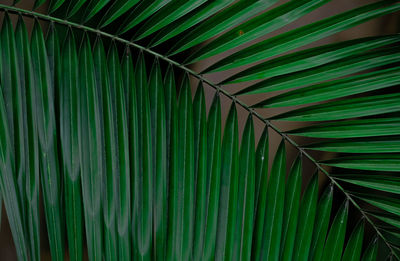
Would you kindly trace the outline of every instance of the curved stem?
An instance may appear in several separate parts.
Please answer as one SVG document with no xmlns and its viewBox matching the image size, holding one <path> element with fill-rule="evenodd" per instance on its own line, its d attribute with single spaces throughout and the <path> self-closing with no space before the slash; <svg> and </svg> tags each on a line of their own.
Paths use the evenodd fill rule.
<svg viewBox="0 0 400 261">
<path fill-rule="evenodd" d="M 325 170 L 319 162 L 312 157 L 312 156 L 285 133 L 267 119 L 243 102 L 234 95 L 229 94 L 226 90 L 222 89 L 220 85 L 215 84 L 207 79 L 202 75 L 175 61 L 152 50 L 135 43 L 111 34 L 91 27 L 47 15 L 11 6 L 0 4 L 0 10 L 2 9 L 7 12 L 12 12 L 21 15 L 56 23 L 67 26 L 76 28 L 108 38 L 150 54 L 188 73 L 194 77 L 205 83 L 237 104 L 273 130 L 294 147 L 299 150 L 299 152 L 314 164 L 318 170 L 325 174 L 338 189 L 343 192 L 346 198 L 353 204 L 355 208 L 359 210 L 361 214 L 371 225 L 375 229 L 378 236 L 381 237 L 393 255 L 400 259 L 390 244 L 386 239 L 381 232 L 368 215 L 342 186 Z"/>
</svg>

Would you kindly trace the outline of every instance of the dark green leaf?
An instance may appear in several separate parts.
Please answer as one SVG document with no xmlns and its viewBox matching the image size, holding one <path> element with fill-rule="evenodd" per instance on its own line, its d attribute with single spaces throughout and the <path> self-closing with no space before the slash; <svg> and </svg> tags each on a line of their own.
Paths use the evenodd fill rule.
<svg viewBox="0 0 400 261">
<path fill-rule="evenodd" d="M 135 5 L 136 5 L 139 0 L 115 0 L 114 2 L 113 0 L 113 5 L 108 9 L 107 10 L 106 14 L 105 14 L 100 22 L 100 27 L 104 27 L 108 25 L 109 24 L 128 11 Z"/>
<path fill-rule="evenodd" d="M 202 5 L 166 26 L 155 35 L 151 40 L 150 46 L 154 46 L 158 45 L 175 36 L 185 31 L 186 30 L 191 29 L 197 24 L 205 20 L 211 16 L 214 15 L 231 3 L 234 0 L 227 0 L 225 1 L 207 1 Z"/>
<path fill-rule="evenodd" d="M 362 261 L 375 261 L 377 260 L 378 244 L 378 239 L 376 238 L 372 240 L 365 252 L 361 260 Z"/>
<path fill-rule="evenodd" d="M 165 6 L 146 21 L 139 29 L 135 31 L 134 39 L 137 40 L 141 39 L 157 31 L 171 23 L 200 6 L 206 2 L 206 0 L 179 0 L 175 1 L 172 1 Z"/>
<path fill-rule="evenodd" d="M 139 2 L 137 7 L 132 10 L 127 16 L 122 24 L 120 31 L 121 32 L 125 32 L 129 30 L 162 8 L 172 0 L 149 0 L 147 1 L 143 1 Z"/>
<path fill-rule="evenodd" d="M 344 119 L 388 113 L 392 112 L 396 112 L 400 110 L 400 94 L 396 93 L 390 94 L 349 99 L 338 101 L 334 101 L 326 103 L 295 110 L 275 116 L 271 119 L 276 119 L 292 121 L 323 121 Z M 357 103 L 357 107 L 353 105 Z"/>
<path fill-rule="evenodd" d="M 253 94 L 269 92 L 281 90 L 285 90 L 297 87 L 307 86 L 313 84 L 352 74 L 355 73 L 380 66 L 382 66 L 400 61 L 400 53 L 397 53 L 398 48 L 388 48 L 381 51 L 370 52 L 365 54 L 351 56 L 341 60 L 332 62 L 321 66 L 285 75 L 273 77 L 255 84 L 239 92 L 238 94 Z M 335 84 L 335 85 L 339 91 L 331 98 L 341 97 L 363 91 L 360 86 L 361 85 L 355 78 L 351 90 L 343 90 L 347 85 L 343 86 L 342 80 L 341 82 Z M 254 106 L 259 107 L 268 107 L 262 102 Z M 366 91 L 375 89 L 372 82 L 370 89 L 366 88 Z M 308 96 L 310 92 L 305 92 L 304 96 Z M 314 90 L 313 94 L 318 94 L 318 92 Z M 388 80 L 389 87 L 391 81 Z M 393 74 L 399 74 L 398 71 Z M 395 85 L 396 81 L 391 84 Z"/>
<path fill-rule="evenodd" d="M 26 240 L 23 228 L 23 222 L 21 214 L 21 205 L 19 197 L 17 193 L 18 189 L 14 175 L 13 158 L 11 151 L 11 145 L 9 129 L 7 123 L 7 119 L 5 105 L 2 93 L 0 91 L 0 120 L 2 124 L 0 124 L 0 146 L 1 150 L 0 165 L 2 175 L 0 179 L 1 192 L 4 199 L 5 207 L 16 248 L 18 258 L 22 260 L 29 260 L 29 247 Z"/>
<path fill-rule="evenodd" d="M 398 194 L 400 194 L 400 177 L 386 176 L 382 175 L 360 174 L 355 175 L 349 174 L 342 174 L 334 176 L 337 179 L 364 187 L 378 190 Z"/>
<path fill-rule="evenodd" d="M 370 73 L 348 77 L 341 79 L 322 83 L 303 88 L 297 89 L 284 93 L 263 101 L 254 106 L 271 107 L 275 107 L 292 106 L 323 101 L 330 100 L 347 96 L 366 92 L 384 88 L 400 84 L 400 67 L 396 67 L 388 69 L 377 71 Z M 374 67 L 378 63 L 373 63 Z M 340 76 L 338 73 L 334 77 Z M 352 67 L 357 65 L 352 64 Z"/>
<path fill-rule="evenodd" d="M 381 118 L 377 119 L 366 119 L 343 121 L 339 121 L 327 123 L 306 127 L 301 128 L 290 131 L 288 133 L 293 135 L 310 137 L 321 138 L 345 138 L 366 137 L 375 136 L 396 135 L 400 135 L 400 118 Z"/>
<path fill-rule="evenodd" d="M 281 5 L 280 6 L 269 11 L 261 14 L 232 29 L 225 33 L 190 56 L 186 61 L 188 63 L 192 63 L 224 52 L 242 45 L 265 35 L 282 27 L 296 20 L 329 1 L 330 0 L 299 0 L 297 1 L 291 1 Z"/>
<path fill-rule="evenodd" d="M 260 260 L 279 260 L 281 236 L 283 219 L 284 207 L 285 182 L 286 172 L 286 154 L 284 141 L 281 141 L 273 162 L 270 174 L 267 191 L 266 214 L 264 225 L 264 236 L 261 251 L 261 256 Z"/>
<path fill-rule="evenodd" d="M 201 24 L 176 42 L 172 47 L 168 53 L 170 55 L 176 54 L 205 41 L 228 29 L 240 24 L 265 9 L 274 4 L 278 0 L 248 0 L 246 1 L 238 1 L 232 5 L 230 5 L 214 16 Z M 211 31 L 210 28 L 214 28 Z"/>
<path fill-rule="evenodd" d="M 152 152 L 151 127 L 151 116 L 147 77 L 143 54 L 140 54 L 136 63 L 135 78 L 135 90 L 131 92 L 131 102 L 130 107 L 132 112 L 131 117 L 136 117 L 137 121 L 137 136 L 138 140 L 136 145 L 134 139 L 131 139 L 131 151 L 135 145 L 137 148 L 137 163 L 139 164 L 136 170 L 134 178 L 134 194 L 132 238 L 133 244 L 133 250 L 134 254 L 133 259 L 150 260 L 152 252 L 152 237 L 153 233 L 152 229 L 153 223 L 153 191 L 154 183 L 152 161 L 153 163 Z M 133 115 L 132 100 L 134 94 L 136 97 L 136 116 Z M 133 131 L 134 125 L 131 125 L 131 131 Z"/>
<path fill-rule="evenodd" d="M 364 235 L 364 227 L 365 223 L 364 220 L 360 220 L 354 229 L 347 243 L 347 245 L 342 258 L 342 261 L 359 261 L 361 257 L 361 253 Z"/>
<path fill-rule="evenodd" d="M 57 10 L 64 2 L 66 0 L 51 0 L 50 2 L 48 11 L 50 14 Z"/>
<path fill-rule="evenodd" d="M 300 206 L 300 202 L 302 175 L 302 161 L 301 156 L 298 156 L 292 166 L 287 182 L 286 186 L 285 199 L 285 204 L 283 219 L 283 225 L 280 254 L 280 260 L 285 261 L 291 261 L 295 245 L 296 231 L 298 224 L 298 215 Z M 313 230 L 309 230 L 311 234 Z"/>
<path fill-rule="evenodd" d="M 400 36 L 396 34 L 394 35 L 362 38 L 358 39 L 325 45 L 299 51 L 275 58 L 251 67 L 230 77 L 222 82 L 222 84 L 226 84 L 235 83 L 268 78 L 291 73 L 311 68 L 339 60 L 362 52 L 394 43 L 400 40 Z"/>
<path fill-rule="evenodd" d="M 215 260 L 219 261 L 224 260 L 232 260 L 232 251 L 234 244 L 234 239 L 236 228 L 236 224 L 237 208 L 239 172 L 238 165 L 238 144 L 239 140 L 238 135 L 237 113 L 235 103 L 232 103 L 226 122 L 225 126 L 221 152 L 221 186 L 218 216 L 217 234 L 217 238 L 215 254 Z"/>
<path fill-rule="evenodd" d="M 166 130 L 166 111 L 164 93 L 164 88 L 160 65 L 158 60 L 155 60 L 149 77 L 149 95 L 151 119 L 152 143 L 153 175 L 154 186 L 153 193 L 154 204 L 153 202 L 154 229 L 153 234 L 155 238 L 153 239 L 154 245 L 154 252 L 156 255 L 157 259 L 162 260 L 165 252 L 165 248 L 167 228 L 168 191 L 167 174 L 166 170 L 167 166 L 167 153 Z"/>
<path fill-rule="evenodd" d="M 317 208 L 318 190 L 318 173 L 315 173 L 310 182 L 303 196 L 300 209 L 296 234 L 296 238 L 294 247 L 293 252 L 293 260 L 298 260 L 305 261 L 309 260 L 309 253 L 313 232 L 310 228 L 315 224 L 315 220 Z"/>
<path fill-rule="evenodd" d="M 329 225 L 329 222 L 331 214 L 333 195 L 333 185 L 329 185 L 325 190 L 320 199 L 317 207 L 317 211 L 314 225 L 313 230 L 313 234 L 312 239 L 309 256 L 309 260 L 316 261 L 321 260 L 325 243 L 325 241 Z"/>
<path fill-rule="evenodd" d="M 131 245 L 130 240 L 131 203 L 130 182 L 129 146 L 128 129 L 128 125 L 126 107 L 125 89 L 123 85 L 121 68 L 116 45 L 113 42 L 108 53 L 108 66 L 112 103 L 115 104 L 114 110 L 116 143 L 117 153 L 117 172 L 113 174 L 117 176 L 117 214 L 118 248 L 118 256 L 120 260 L 129 260 L 131 255 L 130 250 Z"/>
<path fill-rule="evenodd" d="M 69 4 L 68 7 L 67 16 L 70 17 L 74 15 L 75 13 L 79 11 L 82 6 L 87 0 L 70 0 L 68 4 Z"/>
<path fill-rule="evenodd" d="M 47 58 L 47 53 L 43 37 L 43 33 L 38 22 L 36 20 L 32 33 L 31 46 L 33 66 L 35 79 L 37 100 L 37 116 L 40 150 L 41 154 L 40 159 L 41 179 L 45 212 L 47 224 L 50 247 L 53 260 L 63 260 L 64 256 L 64 247 L 61 203 L 62 201 L 61 184 L 59 164 L 57 157 L 58 153 L 56 133 L 56 125 L 54 103 L 54 90 L 51 84 L 51 74 L 49 64 Z"/>
<path fill-rule="evenodd" d="M 207 69 L 207 72 L 221 71 L 239 67 L 240 66 L 253 63 L 297 48 L 347 29 L 374 18 L 390 13 L 394 12 L 400 9 L 400 4 L 395 0 L 385 0 L 361 7 L 321 20 L 265 40 L 252 45 L 216 63 Z"/>
<path fill-rule="evenodd" d="M 101 100 L 99 94 L 101 90 L 98 86 L 102 81 L 96 79 L 95 64 L 99 62 L 98 57 L 94 62 L 91 46 L 87 35 L 85 35 L 80 51 L 80 69 L 79 86 L 78 90 L 79 96 L 79 137 L 80 167 L 82 183 L 82 192 L 84 209 L 86 236 L 87 241 L 88 255 L 90 260 L 97 260 L 101 258 L 103 248 L 102 199 L 100 196 L 103 188 L 102 183 L 104 179 L 103 158 L 103 132 L 102 115 L 100 109 Z M 70 48 L 73 48 L 73 39 L 71 33 L 67 47 L 71 44 Z M 69 69 L 78 70 L 76 63 L 74 67 Z"/>
<path fill-rule="evenodd" d="M 170 178 L 170 196 L 173 203 L 170 208 L 172 222 L 172 226 L 168 226 L 172 229 L 172 235 L 169 239 L 169 245 L 167 251 L 167 260 L 187 260 L 191 257 L 193 240 L 195 192 L 194 191 L 194 157 L 193 124 L 193 112 L 189 80 L 187 75 L 184 76 L 179 96 L 178 117 L 178 131 L 177 154 L 178 158 L 176 171 Z"/>
<path fill-rule="evenodd" d="M 205 232 L 207 213 L 207 181 L 208 165 L 212 166 L 214 157 L 220 156 L 220 150 L 217 155 L 215 153 L 221 145 L 213 147 L 216 138 L 218 134 L 215 130 L 218 111 L 220 115 L 220 107 L 219 98 L 215 96 L 209 113 L 210 132 L 208 132 L 205 99 L 203 85 L 199 82 L 193 103 L 194 136 L 195 170 L 196 194 L 194 239 L 193 246 L 193 260 L 202 260 L 204 244 L 206 244 L 205 237 Z M 210 140 L 209 142 L 211 146 L 208 152 L 208 135 L 210 135 Z M 208 153 L 211 161 L 207 161 L 207 155 Z M 219 129 L 219 136 L 221 132 Z M 220 116 L 219 117 L 219 124 L 220 122 Z"/>
<path fill-rule="evenodd" d="M 59 105 L 60 133 L 60 148 L 62 156 L 62 161 L 61 166 L 64 179 L 65 209 L 69 255 L 72 260 L 81 260 L 83 257 L 83 230 L 82 221 L 83 217 L 82 202 L 82 195 L 81 172 L 79 150 L 79 131 L 80 103 L 79 84 L 86 87 L 86 82 L 80 83 L 79 80 L 83 80 L 92 76 L 88 72 L 87 66 L 84 67 L 84 74 L 78 78 L 78 59 L 75 40 L 70 30 L 64 43 L 62 52 L 60 56 L 57 32 L 52 29 L 48 35 L 47 42 L 48 50 L 54 50 L 48 54 L 54 56 L 54 82 L 59 82 L 55 86 L 57 90 Z M 86 56 L 90 55 L 90 47 L 86 47 L 81 53 L 80 64 L 87 65 Z"/>
<path fill-rule="evenodd" d="M 333 261 L 340 260 L 343 250 L 345 236 L 347 223 L 348 213 L 349 202 L 345 201 L 340 208 L 334 219 L 329 232 L 324 248 L 322 260 Z"/>
<path fill-rule="evenodd" d="M 15 38 L 12 22 L 8 14 L 6 12 L 0 34 L 1 39 L 1 59 L 2 63 L 0 75 L 2 86 L 2 91 L 4 98 L 8 120 L 11 146 L 11 152 L 14 159 L 13 166 L 18 185 L 17 192 L 18 193 L 21 206 L 21 215 L 22 215 L 24 230 L 26 225 L 25 216 L 25 196 L 22 194 L 25 187 L 26 170 L 25 161 L 24 122 L 24 104 L 22 98 L 23 96 L 20 71 L 17 54 Z"/>
<path fill-rule="evenodd" d="M 269 144 L 268 127 L 265 127 L 257 147 L 255 163 L 256 164 L 255 169 L 256 173 L 255 184 L 255 215 L 253 236 L 252 251 L 252 259 L 259 259 L 261 251 L 263 235 L 264 235 L 264 224 L 266 213 L 267 192 L 268 182 L 268 164 L 269 158 L 268 154 L 269 150 Z"/>
<path fill-rule="evenodd" d="M 41 6 L 42 5 L 47 1 L 45 0 L 36 0 L 34 4 L 33 9 L 34 10 Z M 14 0 L 19 2 L 21 0 Z"/>
<path fill-rule="evenodd" d="M 91 0 L 88 5 L 85 9 L 85 12 L 83 16 L 84 22 L 86 22 L 89 20 L 96 14 L 103 9 L 103 7 L 111 0 Z"/>
<path fill-rule="evenodd" d="M 110 87 L 110 81 L 105 52 L 103 44 L 100 38 L 97 38 L 93 51 L 93 56 L 95 69 L 97 89 L 99 93 L 101 113 L 101 118 L 100 122 L 104 126 L 102 130 L 102 135 L 104 144 L 103 159 L 103 168 L 104 172 L 103 179 L 103 194 L 102 198 L 103 202 L 104 238 L 104 254 L 105 260 L 117 260 L 118 256 L 117 237 L 116 233 L 117 231 L 116 216 L 117 206 L 117 182 L 115 173 L 117 173 L 117 154 L 115 130 L 115 104 L 113 105 Z"/>
<path fill-rule="evenodd" d="M 400 204 L 395 198 L 391 198 L 386 196 L 373 195 L 362 193 L 353 193 L 356 197 L 376 207 L 396 215 L 400 217 Z"/>
<path fill-rule="evenodd" d="M 239 179 L 238 202 L 238 207 L 237 211 L 238 215 L 238 222 L 237 220 L 235 243 L 233 258 L 237 260 L 250 260 L 251 256 L 253 231 L 255 194 L 255 150 L 254 129 L 252 116 L 249 114 L 244 128 L 240 150 L 239 159 Z"/>
<path fill-rule="evenodd" d="M 350 156 L 327 160 L 320 162 L 325 165 L 338 167 L 345 168 L 365 170 L 388 171 L 400 171 L 400 154 L 368 154 L 366 155 Z"/>
<path fill-rule="evenodd" d="M 177 150 L 178 134 L 178 115 L 177 117 L 178 110 L 176 92 L 176 86 L 173 69 L 172 65 L 169 65 L 164 81 L 165 92 L 166 108 L 167 136 L 167 144 L 168 156 L 167 165 L 168 163 L 167 171 L 169 179 L 168 214 L 169 217 L 174 214 L 170 211 L 174 206 L 176 210 L 175 204 L 177 203 L 174 198 L 171 197 L 173 185 L 172 182 L 177 181 L 173 179 L 176 173 L 177 166 L 178 162 Z M 175 245 L 173 244 L 171 240 L 167 240 L 166 245 L 167 246 L 166 255 L 167 260 L 172 260 L 171 257 L 173 253 Z M 168 218 L 168 228 L 175 224 L 176 220 Z M 168 238 L 172 238 L 174 232 L 172 229 L 168 229 Z M 163 260 L 164 256 L 160 259 Z"/>
<path fill-rule="evenodd" d="M 386 213 L 374 213 L 370 215 L 372 215 L 377 218 L 395 227 L 400 228 L 400 217 L 398 217 L 398 216 Z"/>
<path fill-rule="evenodd" d="M 400 137 L 397 136 L 387 137 L 365 138 L 339 139 L 331 141 L 322 142 L 310 144 L 305 146 L 305 148 L 313 150 L 326 151 L 336 152 L 351 153 L 393 153 L 400 152 Z"/>
<path fill-rule="evenodd" d="M 21 17 L 19 17 L 18 23 L 16 29 L 16 44 L 21 78 L 21 84 L 23 87 L 26 105 L 24 114 L 26 115 L 26 127 L 25 141 L 26 163 L 25 195 L 27 203 L 27 222 L 29 234 L 30 254 L 31 261 L 40 261 L 40 245 L 39 200 L 39 191 L 40 187 L 39 176 L 39 155 L 38 136 L 36 114 L 36 96 L 34 84 L 32 62 L 28 35 L 26 27 Z"/>
</svg>

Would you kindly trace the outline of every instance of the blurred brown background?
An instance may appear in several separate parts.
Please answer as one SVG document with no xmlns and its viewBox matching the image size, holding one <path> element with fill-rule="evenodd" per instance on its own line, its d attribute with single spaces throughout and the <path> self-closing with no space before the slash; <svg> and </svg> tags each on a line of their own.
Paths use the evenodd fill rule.
<svg viewBox="0 0 400 261">
<path fill-rule="evenodd" d="M 361 37 L 381 35 L 397 33 L 400 31 L 400 18 L 398 13 L 394 13 L 368 22 L 345 31 L 323 39 L 307 46 L 302 49 L 340 41 L 353 39 Z M 331 2 L 287 26 L 254 41 L 256 42 L 287 31 L 313 22 L 365 4 L 376 2 L 376 0 L 332 0 Z M 12 239 L 5 211 L 3 206 L 1 227 L 0 234 L 0 260 L 9 261 L 16 260 L 15 250 Z M 249 45 L 249 44 L 236 49 L 211 58 L 191 66 L 196 71 L 200 70 L 220 59 L 228 55 Z M 43 256 L 42 260 L 50 260 L 47 238 L 46 239 L 45 221 L 42 214 L 41 251 Z M 279 135 L 270 131 L 270 162 L 272 161 L 272 157 L 281 139 Z M 230 71 L 208 75 L 206 77 L 212 81 L 219 82 L 240 70 L 232 70 Z M 303 189 L 307 183 L 309 178 L 315 172 L 315 167 L 306 160 L 304 166 L 304 176 Z M 254 95 L 250 96 L 241 97 L 242 101 L 249 105 L 254 104 L 268 95 Z M 247 112 L 238 106 L 239 124 L 239 130 L 242 131 L 247 117 Z M 231 101 L 222 95 L 222 104 L 223 122 L 225 121 L 231 102 Z M 205 88 L 207 108 L 210 107 L 215 92 L 211 87 L 207 86 Z M 274 122 L 282 130 L 286 130 L 301 126 L 301 123 L 290 123 Z M 288 169 L 297 154 L 297 150 L 291 146 L 287 146 L 288 156 Z M 264 129 L 264 125 L 260 121 L 255 120 L 256 142 Z M 26 9 L 31 9 L 35 0 L 22 0 L 16 6 Z M 282 108 L 263 110 L 261 114 L 267 117 L 278 113 L 283 112 Z M 237 84 L 224 87 L 228 92 L 234 92 L 244 87 L 244 85 Z M 326 180 L 324 176 L 320 175 L 320 184 L 321 188 L 325 186 Z M 11 5 L 13 0 L 0 0 L 1 4 Z M 32 26 L 32 19 L 26 19 L 29 30 Z M 288 2 L 288 0 L 282 0 L 270 8 L 275 7 L 283 3 Z M 42 6 L 37 12 L 45 12 L 46 6 Z M 4 14 L 0 11 L 0 25 Z M 193 80 L 193 91 L 197 85 L 195 80 Z M 325 158 L 324 154 L 319 153 L 318 158 Z M 300 143 L 304 143 L 304 140 L 295 139 Z M 247 65 L 239 69 L 247 68 Z M 12 17 L 16 20 L 16 15 Z M 353 218 L 357 218 L 356 214 Z"/>
</svg>

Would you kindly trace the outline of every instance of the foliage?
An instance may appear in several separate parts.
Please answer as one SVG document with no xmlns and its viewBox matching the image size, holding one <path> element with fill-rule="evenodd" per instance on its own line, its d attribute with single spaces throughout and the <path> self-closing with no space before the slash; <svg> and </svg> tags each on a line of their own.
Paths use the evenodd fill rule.
<svg viewBox="0 0 400 261">
<path fill-rule="evenodd" d="M 19 260 L 40 260 L 39 193 L 42 197 L 52 260 L 64 260 L 66 248 L 71 260 L 82 260 L 86 248 L 89 260 L 358 260 L 376 260 L 378 250 L 388 252 L 388 260 L 400 259 L 400 231 L 400 180 L 398 176 L 400 169 L 400 95 L 393 87 L 400 83 L 399 34 L 364 38 L 315 47 L 299 51 L 301 47 L 374 18 L 400 10 L 400 2 L 393 0 L 383 0 L 336 15 L 261 41 L 252 41 L 291 23 L 331 1 L 327 0 L 296 0 L 272 7 L 278 0 L 207 1 L 203 0 L 50 0 L 46 15 L 36 11 L 46 0 L 35 0 L 33 11 L 0 4 L 4 18 L 0 36 L 1 63 L 0 124 L 0 187 Z M 233 49 L 233 54 L 221 59 L 201 72 L 192 71 L 187 66 Z M 237 68 L 251 65 L 219 82 L 208 81 L 206 74 Z M 241 101 L 243 95 L 276 92 L 280 93 L 250 106 Z M 303 161 L 311 161 L 316 170 L 302 194 Z M 309 122 L 308 126 L 284 132 L 277 127 L 277 121 L 294 121 Z M 249 114 L 239 143 L 238 107 L 244 108 Z M 295 147 L 299 154 L 286 176 L 287 147 Z M 221 97 L 228 97 L 232 102 L 225 124 L 221 119 Z M 215 89 L 216 93 L 207 116 L 204 85 Z M 285 112 L 265 118 L 259 108 L 285 107 Z M 270 131 L 280 134 L 281 141 L 277 151 L 270 151 Z M 254 127 L 255 120 L 265 123 L 265 129 L 256 146 Z M 333 157 L 319 162 L 310 151 L 334 152 Z M 354 229 L 348 221 L 350 208 L 362 217 Z M 315 142 L 303 145 L 296 143 L 295 136 L 315 138 Z M 30 40 L 24 19 L 33 18 L 34 25 Z M 330 183 L 323 191 L 319 191 L 320 176 L 326 176 Z M 200 81 L 192 102 L 191 82 L 194 78 Z M 231 84 L 245 82 L 246 88 L 235 93 Z M 333 203 L 333 197 L 346 198 L 337 210 Z M 376 235 L 371 239 L 364 226 L 371 228 Z M 45 34 L 39 21 L 45 21 L 49 31 Z M 19 16 L 15 30 L 11 20 L 14 15 Z M 269 167 L 268 156 L 273 155 L 273 163 Z"/>
</svg>

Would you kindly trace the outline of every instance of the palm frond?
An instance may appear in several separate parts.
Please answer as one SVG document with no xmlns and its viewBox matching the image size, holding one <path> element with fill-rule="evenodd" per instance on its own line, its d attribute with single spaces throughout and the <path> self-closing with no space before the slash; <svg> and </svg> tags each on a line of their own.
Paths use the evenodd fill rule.
<svg viewBox="0 0 400 261">
<path fill-rule="evenodd" d="M 298 50 L 302 47 L 375 18 L 400 10 L 397 0 L 382 0 L 335 15 L 266 39 L 266 35 L 286 26 L 330 2 L 326 0 L 290 1 L 281 5 L 277 0 L 206 1 L 202 0 L 116 0 L 50 0 L 47 15 L 33 11 L 47 2 L 36 0 L 32 11 L 0 3 L 4 19 L 0 34 L 0 153 L 0 187 L 19 260 L 40 260 L 39 184 L 40 180 L 52 260 L 63 260 L 67 248 L 70 260 L 82 260 L 87 247 L 89 260 L 297 260 L 377 260 L 378 251 L 388 253 L 388 259 L 400 259 L 398 234 L 400 225 L 399 177 L 400 96 L 394 87 L 399 84 L 399 34 L 374 36 Z M 285 132 L 277 127 L 283 121 L 298 121 L 308 125 Z M 222 56 L 201 72 L 186 65 Z M 286 177 L 289 151 L 293 148 L 299 153 Z M 23 17 L 33 18 L 34 26 L 30 42 Z M 259 94 L 258 103 L 248 105 L 240 99 L 251 94 Z M 216 91 L 209 110 L 205 90 L 209 86 Z M 243 131 L 239 131 L 239 118 L 242 108 L 248 113 Z M 277 150 L 272 149 L 270 131 L 281 136 Z M 281 106 L 282 112 L 265 116 L 262 109 Z M 256 143 L 255 123 L 265 124 L 260 140 Z M 232 101 L 225 123 L 223 101 L 226 97 Z M 354 228 L 348 220 L 354 213 L 363 218 Z M 213 82 L 208 74 L 228 71 L 224 76 Z M 335 153 L 322 161 L 313 151 Z M 15 31 L 10 16 L 18 14 L 19 19 Z M 320 197 L 322 176 L 329 182 Z M 308 174 L 303 168 L 306 161 L 315 168 Z M 192 102 L 192 83 L 197 80 L 198 86 Z M 39 20 L 47 22 L 48 32 L 44 34 Z M 230 92 L 237 83 L 245 84 L 245 88 Z M 303 144 L 296 137 L 308 137 L 313 141 Z M 375 235 L 371 238 L 365 227 L 371 227 Z M 337 210 L 334 202 L 343 202 Z M 269 156 L 273 162 L 269 171 Z"/>
</svg>

